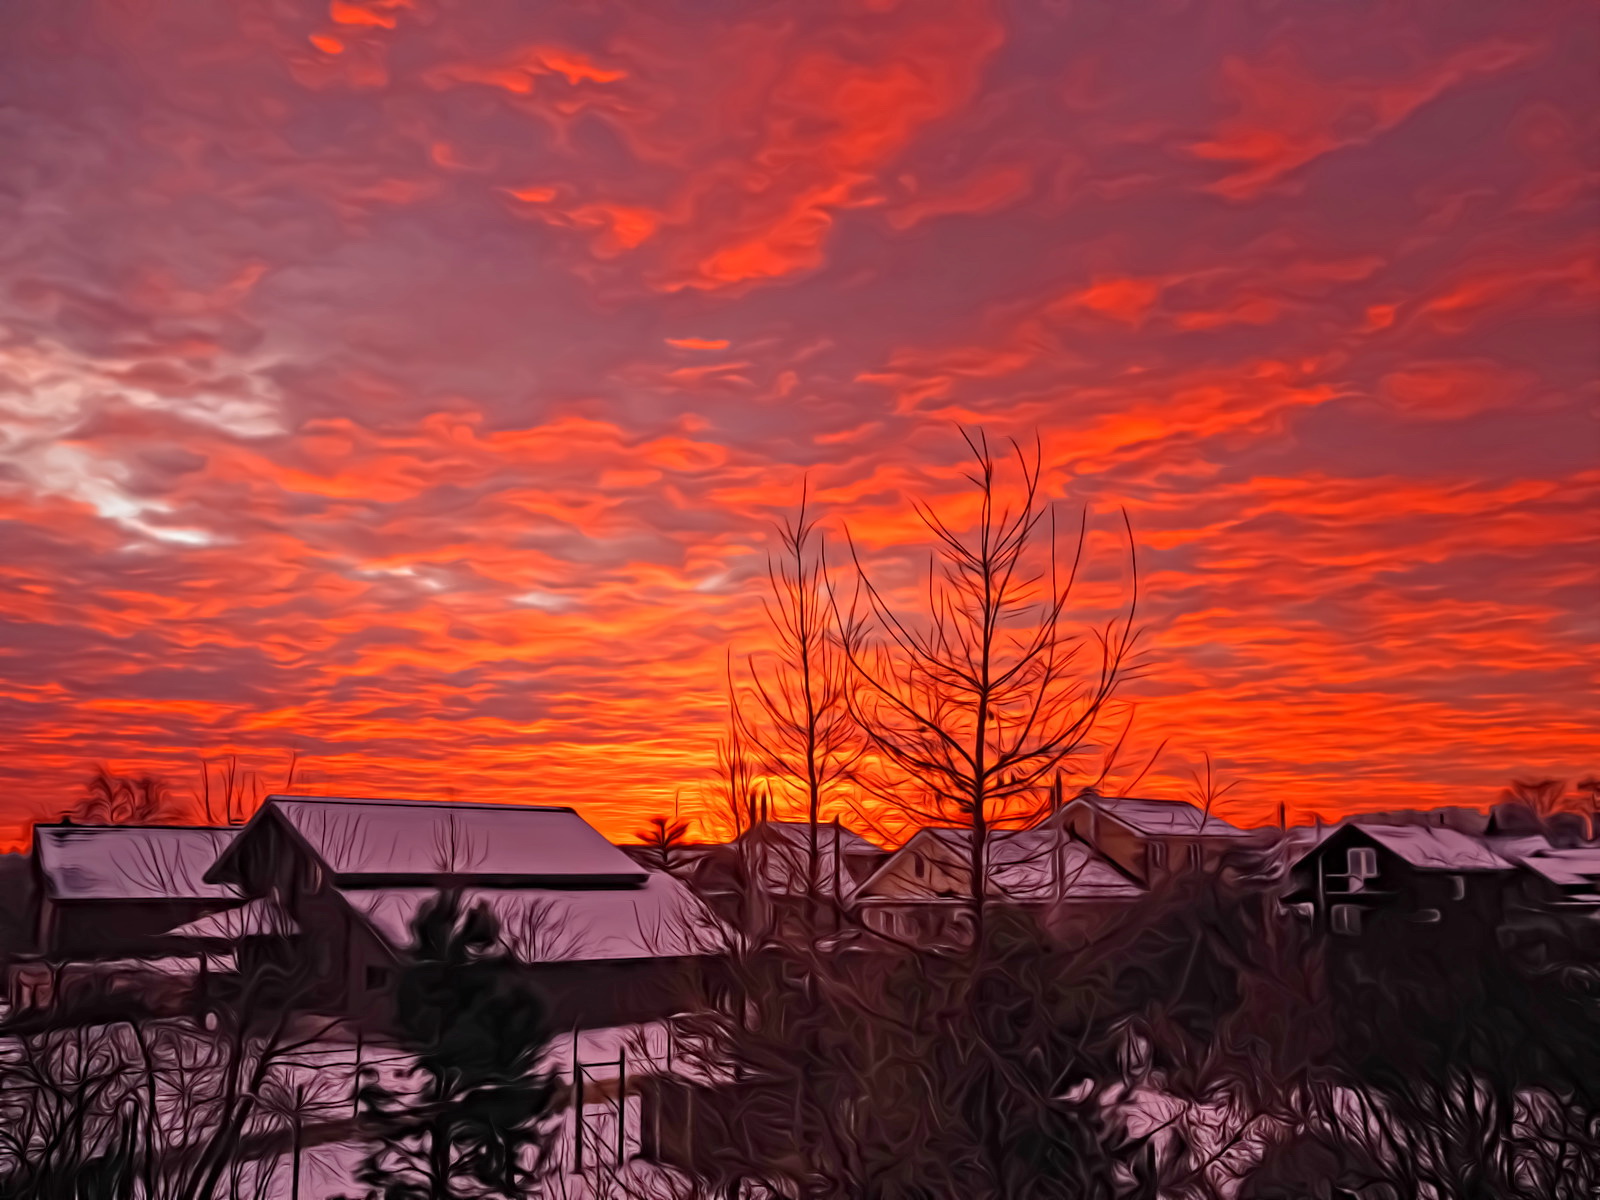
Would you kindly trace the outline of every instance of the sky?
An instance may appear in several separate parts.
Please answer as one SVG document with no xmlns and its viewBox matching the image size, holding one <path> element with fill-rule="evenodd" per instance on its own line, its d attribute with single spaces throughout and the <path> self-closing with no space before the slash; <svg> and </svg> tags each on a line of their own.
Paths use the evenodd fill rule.
<svg viewBox="0 0 1600 1200">
<path fill-rule="evenodd" d="M 961 424 L 1043 442 L 1049 495 L 1093 528 L 1085 619 L 1129 583 L 1115 537 L 1125 508 L 1136 537 L 1147 668 L 1123 695 L 1136 713 L 1128 763 L 1166 743 L 1138 790 L 1179 798 L 1206 754 L 1235 786 L 1221 812 L 1243 822 L 1407 805 L 1484 804 L 1514 775 L 1573 777 L 1600 767 L 1595 644 L 1600 638 L 1600 168 L 1600 29 L 1588 4 L 1558 0 L 571 0 L 54 0 L 0 11 L 0 837 L 75 800 L 95 763 L 195 787 L 199 757 L 232 754 L 275 790 L 296 753 L 299 791 L 573 803 L 613 837 L 700 802 L 722 726 L 725 657 L 761 647 L 761 582 L 773 525 L 808 486 L 836 551 L 847 527 L 869 562 L 908 572 L 925 552 L 908 500 L 963 514 Z"/>
</svg>

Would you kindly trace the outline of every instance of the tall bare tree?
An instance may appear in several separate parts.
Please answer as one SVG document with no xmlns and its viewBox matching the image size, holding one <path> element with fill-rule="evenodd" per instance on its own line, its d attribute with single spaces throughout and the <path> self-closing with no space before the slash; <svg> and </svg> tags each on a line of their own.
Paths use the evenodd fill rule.
<svg viewBox="0 0 1600 1200">
<path fill-rule="evenodd" d="M 1007 487 L 984 433 L 961 431 L 976 463 L 967 476 L 976 492 L 978 516 L 965 531 L 919 500 L 912 503 L 937 545 L 929 564 L 924 612 L 904 616 L 869 573 L 853 540 L 850 547 L 868 604 L 865 618 L 847 629 L 842 651 L 852 670 L 851 711 L 865 733 L 874 770 L 855 773 L 873 796 L 921 821 L 970 830 L 971 915 L 975 945 L 983 942 L 987 836 L 992 828 L 1033 824 L 1048 811 L 1048 779 L 1069 759 L 1085 751 L 1115 692 L 1133 665 L 1137 584 L 1131 529 L 1124 514 L 1134 579 L 1125 614 L 1083 629 L 1072 620 L 1072 604 L 1085 549 L 1087 520 L 1081 517 L 1069 555 L 1060 554 L 1054 507 L 1041 493 L 1042 450 L 1012 441 L 1017 479 Z"/>
<path fill-rule="evenodd" d="M 805 891 L 808 911 L 814 916 L 821 884 L 819 830 L 823 808 L 860 759 L 863 743 L 849 706 L 850 672 L 837 627 L 838 609 L 831 603 L 825 539 L 808 511 L 808 491 L 803 487 L 798 511 L 779 526 L 779 551 L 767 559 L 769 594 L 762 603 L 774 639 L 770 651 L 746 656 L 747 678 L 735 705 L 735 716 L 762 772 L 799 797 L 806 814 Z"/>
<path fill-rule="evenodd" d="M 728 700 L 728 722 L 725 736 L 717 740 L 717 767 L 708 804 L 710 824 L 726 828 L 730 840 L 736 840 L 758 824 L 763 814 L 758 804 L 757 763 L 745 735 L 739 715 L 730 654 L 727 672 Z"/>
</svg>

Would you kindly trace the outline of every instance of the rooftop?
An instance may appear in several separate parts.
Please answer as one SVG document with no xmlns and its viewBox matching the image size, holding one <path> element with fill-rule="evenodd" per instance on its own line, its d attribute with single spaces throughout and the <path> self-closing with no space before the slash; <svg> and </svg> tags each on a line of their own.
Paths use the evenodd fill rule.
<svg viewBox="0 0 1600 1200">
<path fill-rule="evenodd" d="M 713 953 L 725 947 L 725 932 L 680 882 L 662 873 L 652 872 L 642 888 L 625 890 L 587 889 L 465 888 L 461 894 L 466 908 L 485 902 L 501 924 L 501 940 L 519 961 L 533 963 L 675 957 Z M 403 952 L 412 946 L 412 924 L 423 905 L 439 895 L 435 888 L 340 889 L 341 896 L 397 951 Z"/>
<path fill-rule="evenodd" d="M 60 900 L 224 900 L 238 896 L 231 884 L 205 881 L 208 870 L 241 831 L 237 828 L 149 826 L 38 825 L 34 830 L 37 863 L 48 895 Z"/>
<path fill-rule="evenodd" d="M 1243 830 L 1216 816 L 1204 813 L 1201 809 L 1185 801 L 1124 797 L 1108 797 L 1085 791 L 1073 801 L 1088 804 L 1126 826 L 1146 836 L 1168 836 L 1190 834 L 1224 837 L 1249 836 L 1249 831 Z"/>
<path fill-rule="evenodd" d="M 570 808 L 494 804 L 276 795 L 268 797 L 250 825 L 276 817 L 286 823 L 334 875 L 348 882 L 369 876 L 375 881 L 447 877 L 515 882 L 528 886 L 561 882 L 624 886 L 642 883 L 647 873 Z M 231 866 L 218 862 L 219 872 Z"/>
<path fill-rule="evenodd" d="M 1498 871 L 1515 869 L 1513 864 L 1473 837 L 1455 830 L 1436 826 L 1363 824 L 1353 826 L 1418 869 L 1461 871 Z"/>
</svg>

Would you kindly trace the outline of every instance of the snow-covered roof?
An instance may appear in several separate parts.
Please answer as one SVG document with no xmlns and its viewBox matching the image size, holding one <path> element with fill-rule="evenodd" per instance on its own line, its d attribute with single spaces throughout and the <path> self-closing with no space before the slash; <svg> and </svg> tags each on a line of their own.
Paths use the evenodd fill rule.
<svg viewBox="0 0 1600 1200">
<path fill-rule="evenodd" d="M 224 910 L 181 925 L 169 930 L 167 936 L 199 941 L 233 942 L 241 938 L 285 936 L 300 932 L 300 927 L 274 898 L 259 897 L 237 907 Z"/>
<path fill-rule="evenodd" d="M 1133 899 L 1143 894 L 1141 887 L 1092 848 L 1062 835 L 1057 829 L 1042 827 L 1028 830 L 993 830 L 987 835 L 985 847 L 991 894 L 1021 901 L 1115 899 Z M 857 891 L 859 899 L 902 898 L 885 887 L 892 873 L 900 887 L 918 888 L 917 880 L 905 877 L 904 861 L 921 853 L 936 858 L 945 870 L 967 877 L 972 832 L 965 828 L 925 828 L 916 834 Z"/>
<path fill-rule="evenodd" d="M 1566 887 L 1577 887 L 1600 881 L 1600 847 L 1584 847 L 1565 849 L 1551 848 L 1547 845 L 1516 856 L 1519 862 L 1559 886 Z"/>
<path fill-rule="evenodd" d="M 34 828 L 35 856 L 48 895 L 59 900 L 122 900 L 127 901 L 228 899 L 238 895 L 230 884 L 206 882 L 206 873 L 241 831 L 236 828 L 156 826 L 115 826 L 39 825 Z"/>
<path fill-rule="evenodd" d="M 1250 831 L 1241 829 L 1214 815 L 1207 814 L 1194 805 L 1184 801 L 1102 796 L 1090 793 L 1078 795 L 1072 803 L 1087 804 L 1138 833 L 1153 837 L 1196 835 L 1211 837 L 1250 837 Z"/>
<path fill-rule="evenodd" d="M 642 883 L 646 872 L 570 808 L 478 803 L 291 796 L 270 796 L 250 826 L 275 817 L 287 823 L 334 876 L 346 881 L 372 876 L 376 883 L 447 877 L 532 885 L 564 882 L 621 886 Z"/>
<path fill-rule="evenodd" d="M 1512 870 L 1515 866 L 1479 840 L 1455 830 L 1436 826 L 1364 824 L 1354 826 L 1413 866 L 1423 869 L 1458 871 L 1495 871 Z"/>
<path fill-rule="evenodd" d="M 502 941 L 521 962 L 534 963 L 673 957 L 716 953 L 727 946 L 726 931 L 678 880 L 659 872 L 650 872 L 644 886 L 631 889 L 527 889 L 464 888 L 461 893 L 465 909 L 484 901 L 500 922 Z M 338 889 L 344 899 L 395 951 L 404 952 L 413 945 L 412 923 L 424 905 L 439 895 L 437 888 Z"/>
</svg>

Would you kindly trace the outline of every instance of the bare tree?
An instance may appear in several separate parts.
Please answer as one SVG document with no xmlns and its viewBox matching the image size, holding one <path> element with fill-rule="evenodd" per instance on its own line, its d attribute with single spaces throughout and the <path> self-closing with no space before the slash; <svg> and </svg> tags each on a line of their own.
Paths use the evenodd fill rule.
<svg viewBox="0 0 1600 1200">
<path fill-rule="evenodd" d="M 1543 820 L 1562 810 L 1565 804 L 1566 788 L 1565 781 L 1550 778 L 1515 780 L 1501 792 L 1500 803 L 1519 804 L 1529 809 L 1538 817 Z"/>
<path fill-rule="evenodd" d="M 195 804 L 207 824 L 221 824 L 238 825 L 245 823 L 260 806 L 265 796 L 259 771 L 242 769 L 237 755 L 231 754 L 216 764 L 204 758 L 200 758 L 200 786 L 192 793 Z M 299 764 L 299 750 L 292 750 L 282 786 L 285 792 L 292 792 Z"/>
<path fill-rule="evenodd" d="M 1189 795 L 1191 801 L 1201 812 L 1200 824 L 1203 830 L 1220 800 L 1237 785 L 1238 781 L 1234 780 L 1223 783 L 1215 771 L 1209 751 L 1204 753 L 1204 774 L 1191 770 L 1190 775 L 1193 782 Z"/>
<path fill-rule="evenodd" d="M 862 755 L 863 743 L 849 706 L 850 671 L 836 626 L 838 610 L 831 602 L 825 540 L 808 512 L 808 494 L 803 488 L 798 512 L 780 525 L 780 553 L 768 558 L 767 575 L 770 592 L 762 604 L 775 641 L 771 652 L 747 656 L 748 681 L 733 711 L 762 771 L 800 796 L 808 827 L 804 881 L 808 915 L 814 918 L 819 891 L 819 827 L 825 802 L 849 776 Z"/>
<path fill-rule="evenodd" d="M 758 824 L 764 814 L 758 806 L 757 765 L 743 732 L 737 713 L 737 702 L 730 663 L 728 674 L 729 719 L 726 735 L 717 742 L 717 771 L 710 798 L 711 824 L 724 828 L 731 840 L 735 840 Z"/>
<path fill-rule="evenodd" d="M 988 830 L 1034 823 L 1048 810 L 1046 782 L 1062 763 L 1085 750 L 1116 689 L 1131 668 L 1135 645 L 1136 565 L 1128 526 L 1130 563 L 1135 567 L 1134 590 L 1125 614 L 1083 634 L 1071 626 L 1069 610 L 1086 543 L 1086 517 L 1080 523 L 1069 563 L 1059 560 L 1054 506 L 1040 495 L 1042 449 L 1012 442 L 1019 479 L 1014 490 L 1003 486 L 987 439 L 962 431 L 976 466 L 967 476 L 978 494 L 976 526 L 964 532 L 918 500 L 915 509 L 936 542 L 937 561 L 930 561 L 924 612 L 918 617 L 901 616 L 879 584 L 871 579 L 852 540 L 851 551 L 868 601 L 867 620 L 850 627 L 842 645 L 856 684 L 849 692 L 852 713 L 863 729 L 875 770 L 854 773 L 875 798 L 921 821 L 970 829 L 973 944 L 982 944 Z"/>
<path fill-rule="evenodd" d="M 657 815 L 649 819 L 650 828 L 637 833 L 640 843 L 650 851 L 650 861 L 656 869 L 671 873 L 678 862 L 678 853 L 687 843 L 688 822 L 680 820 L 670 820 L 666 816 Z"/>
<path fill-rule="evenodd" d="M 167 823 L 178 815 L 166 783 L 162 778 L 147 774 L 135 777 L 116 775 L 107 765 L 99 765 L 88 783 L 85 796 L 71 811 L 70 815 L 77 820 L 95 824 L 122 825 Z"/>
</svg>

